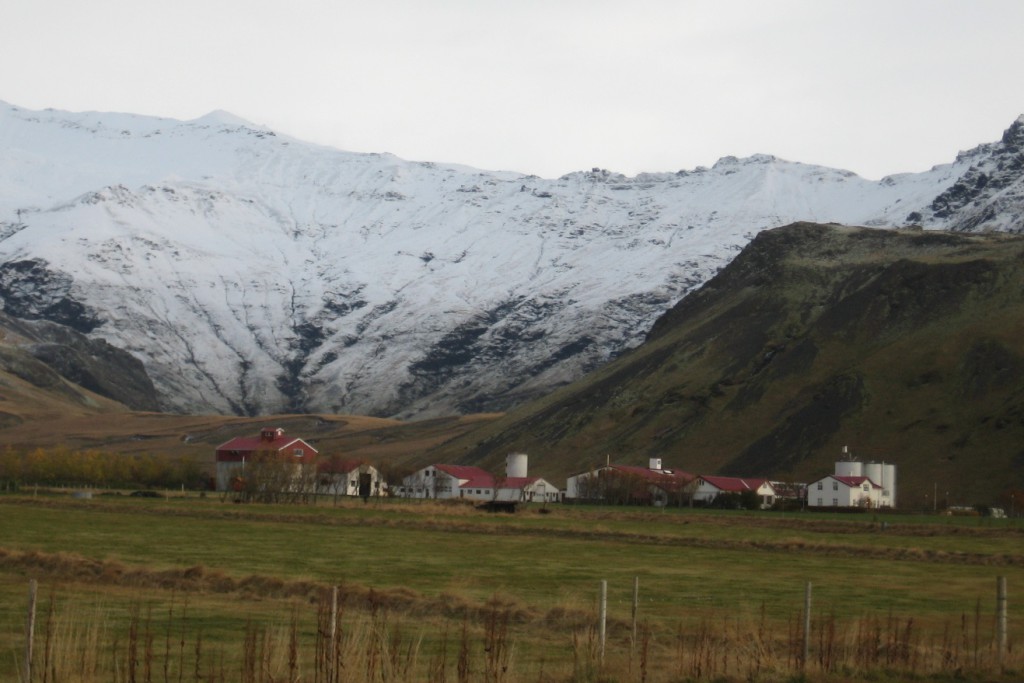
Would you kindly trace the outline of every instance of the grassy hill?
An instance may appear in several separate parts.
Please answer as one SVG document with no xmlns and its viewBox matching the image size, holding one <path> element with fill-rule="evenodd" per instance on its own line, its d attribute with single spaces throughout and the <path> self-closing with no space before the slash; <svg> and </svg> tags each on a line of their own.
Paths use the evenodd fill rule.
<svg viewBox="0 0 1024 683">
<path fill-rule="evenodd" d="M 662 457 L 666 466 L 701 473 L 722 473 L 807 481 L 829 473 L 844 444 L 859 458 L 897 463 L 902 507 L 939 505 L 993 501 L 1003 491 L 1024 485 L 1024 238 L 1002 234 L 960 234 L 796 224 L 760 234 L 727 268 L 657 321 L 645 344 L 583 380 L 444 445 L 432 455 L 495 467 L 506 452 L 519 449 L 531 454 L 531 470 L 555 479 L 607 459 L 644 465 L 651 456 Z"/>
</svg>

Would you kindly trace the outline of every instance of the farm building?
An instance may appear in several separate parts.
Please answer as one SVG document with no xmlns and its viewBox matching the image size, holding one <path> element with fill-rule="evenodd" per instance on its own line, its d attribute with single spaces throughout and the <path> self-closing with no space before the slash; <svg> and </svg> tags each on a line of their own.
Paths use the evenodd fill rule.
<svg viewBox="0 0 1024 683">
<path fill-rule="evenodd" d="M 510 454 L 506 461 L 506 478 L 499 480 L 482 468 L 470 466 L 439 464 L 427 466 L 403 479 L 402 485 L 396 489 L 395 494 L 402 497 L 511 502 L 555 502 L 561 497 L 557 487 L 540 478 L 527 476 L 527 456 L 523 454 Z"/>
<path fill-rule="evenodd" d="M 681 503 L 685 486 L 694 479 L 692 474 L 663 468 L 661 458 L 650 458 L 648 467 L 616 464 L 610 464 L 567 478 L 565 496 L 566 500 L 583 501 L 598 501 L 627 504 L 646 504 L 661 506 Z"/>
<path fill-rule="evenodd" d="M 357 496 L 365 499 L 385 495 L 386 485 L 378 469 L 362 461 L 344 459 L 333 456 L 328 458 L 321 458 L 317 465 L 317 493 L 321 495 L 340 496 Z"/>
<path fill-rule="evenodd" d="M 216 473 L 216 491 L 228 491 L 240 487 L 246 475 L 246 467 L 249 466 L 251 477 L 254 468 L 272 464 L 286 476 L 292 479 L 300 478 L 305 472 L 311 472 L 318 454 L 317 450 L 300 438 L 286 436 L 282 428 L 262 428 L 258 437 L 235 437 L 215 449 Z M 286 469 L 281 470 L 282 463 Z"/>
<path fill-rule="evenodd" d="M 491 474 L 479 467 L 442 464 L 433 464 L 425 467 L 404 478 L 401 485 L 394 491 L 395 495 L 408 498 L 447 499 L 467 498 L 478 500 L 492 500 L 494 493 L 495 480 Z"/>
<path fill-rule="evenodd" d="M 557 487 L 541 478 L 528 476 L 528 455 L 521 453 L 511 453 L 506 456 L 506 477 L 497 484 L 496 494 L 494 499 L 499 502 L 557 502 L 561 500 L 561 493 Z"/>
<path fill-rule="evenodd" d="M 835 463 L 834 473 L 810 483 L 807 488 L 807 505 L 813 507 L 896 507 L 896 466 L 890 463 L 874 462 L 865 463 L 849 457 L 848 449 L 843 447 L 843 458 Z"/>
<path fill-rule="evenodd" d="M 768 479 L 727 477 L 702 475 L 695 478 L 688 488 L 691 498 L 695 502 L 706 504 L 712 504 L 721 494 L 746 495 L 756 495 L 758 499 L 758 504 L 761 509 L 770 508 L 774 503 L 778 493 Z"/>
</svg>

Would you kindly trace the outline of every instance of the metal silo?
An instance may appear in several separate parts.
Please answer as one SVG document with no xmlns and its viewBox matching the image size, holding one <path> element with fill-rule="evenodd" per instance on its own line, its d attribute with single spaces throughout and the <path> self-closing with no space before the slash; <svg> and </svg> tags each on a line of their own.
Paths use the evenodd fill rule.
<svg viewBox="0 0 1024 683">
<path fill-rule="evenodd" d="M 859 476 L 863 476 L 863 464 L 859 461 L 851 459 L 845 459 L 835 462 L 835 476 L 850 476 L 854 477 Z M 847 457 L 844 453 L 844 458 Z"/>
<path fill-rule="evenodd" d="M 863 476 L 867 477 L 875 484 L 884 487 L 883 482 L 883 470 L 882 463 L 872 461 L 864 465 Z"/>
<path fill-rule="evenodd" d="M 506 476 L 509 478 L 523 478 L 527 477 L 528 467 L 528 455 L 524 453 L 509 453 L 506 459 Z"/>
</svg>

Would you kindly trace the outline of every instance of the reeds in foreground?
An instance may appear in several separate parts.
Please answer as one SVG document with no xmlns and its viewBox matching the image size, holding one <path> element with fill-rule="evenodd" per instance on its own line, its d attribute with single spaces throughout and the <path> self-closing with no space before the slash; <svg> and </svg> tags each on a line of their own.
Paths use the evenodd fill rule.
<svg viewBox="0 0 1024 683">
<path fill-rule="evenodd" d="M 1024 657 L 1012 648 L 999 662 L 993 631 L 982 618 L 980 605 L 953 622 L 925 631 L 913 616 L 867 614 L 844 619 L 830 612 L 813 619 L 811 659 L 802 663 L 802 637 L 799 616 L 784 621 L 769 619 L 763 607 L 757 614 L 735 613 L 722 609 L 671 624 L 642 622 L 635 638 L 624 624 L 613 625 L 603 658 L 595 625 L 566 628 L 544 622 L 518 623 L 510 603 L 494 598 L 472 613 L 462 613 L 458 619 L 420 617 L 414 623 L 379 600 L 353 608 L 332 592 L 310 601 L 292 601 L 279 619 L 248 619 L 241 629 L 215 634 L 172 592 L 167 604 L 135 600 L 125 609 L 80 606 L 51 592 L 40 627 L 41 644 L 33 663 L 33 683 L 399 683 L 410 681 L 473 683 L 602 682 L 678 683 L 684 681 L 837 681 L 922 679 L 1012 681 L 1020 678 Z"/>
</svg>

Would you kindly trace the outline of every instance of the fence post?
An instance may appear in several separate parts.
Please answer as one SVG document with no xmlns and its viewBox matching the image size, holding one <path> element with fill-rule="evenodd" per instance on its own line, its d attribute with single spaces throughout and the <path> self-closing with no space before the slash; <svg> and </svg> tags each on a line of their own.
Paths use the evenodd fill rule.
<svg viewBox="0 0 1024 683">
<path fill-rule="evenodd" d="M 599 634 L 600 660 L 603 665 L 604 660 L 606 641 L 607 600 L 607 580 L 602 580 L 601 585 L 599 623 Z"/>
<path fill-rule="evenodd" d="M 1002 666 L 1007 649 L 1008 641 L 1008 635 L 1007 631 L 1008 621 L 1008 607 L 1007 580 L 1005 576 L 999 576 L 997 579 L 997 640 L 998 662 Z"/>
<path fill-rule="evenodd" d="M 811 621 L 812 587 L 812 583 L 808 581 L 805 588 L 804 607 L 803 634 L 803 645 L 801 663 L 801 670 L 805 670 L 808 662 L 809 656 Z"/>
<path fill-rule="evenodd" d="M 338 651 L 337 644 L 337 628 L 338 606 L 338 586 L 332 586 L 332 597 L 330 623 L 330 636 L 328 660 L 330 663 L 330 671 L 331 681 L 336 680 L 338 675 L 337 671 L 338 667 L 337 656 Z"/>
<path fill-rule="evenodd" d="M 639 576 L 634 576 L 632 608 L 632 645 L 635 647 L 637 632 L 638 600 L 639 600 Z"/>
<path fill-rule="evenodd" d="M 29 585 L 29 593 L 28 608 L 26 626 L 26 641 L 24 667 L 24 683 L 31 683 L 32 677 L 32 673 L 31 669 L 33 656 L 34 636 L 36 606 L 37 588 L 37 580 L 31 579 Z"/>
</svg>

